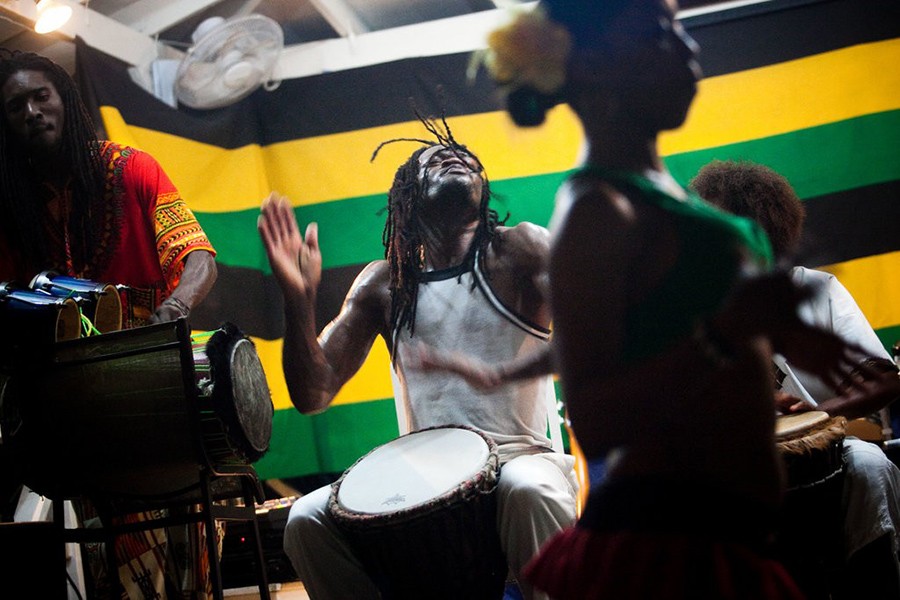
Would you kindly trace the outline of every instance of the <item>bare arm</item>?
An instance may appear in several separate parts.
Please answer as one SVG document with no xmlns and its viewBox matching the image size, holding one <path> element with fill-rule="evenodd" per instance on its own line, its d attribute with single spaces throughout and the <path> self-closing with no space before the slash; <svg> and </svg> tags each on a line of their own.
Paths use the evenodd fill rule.
<svg viewBox="0 0 900 600">
<path fill-rule="evenodd" d="M 185 266 L 178 285 L 169 297 L 159 305 L 151 318 L 152 323 L 174 320 L 180 317 L 189 315 L 190 310 L 197 306 L 208 294 L 212 288 L 217 278 L 217 268 L 213 255 L 205 250 L 196 250 L 187 255 Z"/>
<path fill-rule="evenodd" d="M 315 308 L 318 285 L 321 279 L 322 259 L 318 244 L 318 232 L 315 223 L 307 227 L 305 238 L 300 234 L 290 202 L 274 192 L 262 205 L 258 228 L 274 275 L 284 296 L 285 328 L 282 359 L 285 378 L 292 403 L 302 414 L 324 410 L 347 380 L 359 369 L 376 337 L 383 329 L 378 308 L 381 273 L 375 262 L 362 272 L 354 283 L 337 318 L 322 331 L 321 340 L 316 336 Z"/>
<path fill-rule="evenodd" d="M 873 414 L 895 402 L 900 396 L 900 379 L 896 366 L 886 359 L 874 358 L 862 362 L 838 388 L 839 394 L 818 404 L 815 409 L 827 412 L 830 416 L 843 416 L 849 419 L 863 417 Z M 801 405 L 793 405 L 788 408 L 788 412 L 799 412 L 809 407 Z"/>
</svg>

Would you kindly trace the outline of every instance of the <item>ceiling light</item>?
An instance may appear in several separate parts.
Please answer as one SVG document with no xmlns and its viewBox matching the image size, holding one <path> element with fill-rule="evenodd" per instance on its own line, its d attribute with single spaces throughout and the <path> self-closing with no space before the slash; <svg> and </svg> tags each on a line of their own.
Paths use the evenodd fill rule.
<svg viewBox="0 0 900 600">
<path fill-rule="evenodd" d="M 69 20 L 73 12 L 71 7 L 53 0 L 40 0 L 37 4 L 37 18 L 35 22 L 34 29 L 36 32 L 42 34 L 51 32 L 58 29 Z"/>
</svg>

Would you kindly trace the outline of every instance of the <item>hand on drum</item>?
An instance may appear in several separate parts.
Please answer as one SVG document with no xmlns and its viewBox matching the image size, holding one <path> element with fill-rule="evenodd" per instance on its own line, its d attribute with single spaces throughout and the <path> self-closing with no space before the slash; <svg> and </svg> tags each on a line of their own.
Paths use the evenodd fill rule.
<svg viewBox="0 0 900 600">
<path fill-rule="evenodd" d="M 845 341 L 834 333 L 798 322 L 794 327 L 790 327 L 774 333 L 773 338 L 774 349 L 785 356 L 796 367 L 815 375 L 837 393 L 842 393 L 842 386 L 857 387 L 862 383 L 859 379 L 855 379 L 850 376 L 860 368 L 860 358 L 863 354 L 862 349 Z"/>
<path fill-rule="evenodd" d="M 853 372 L 839 387 L 839 395 L 820 403 L 818 409 L 834 415 L 841 415 L 851 419 L 869 415 L 889 405 L 900 397 L 900 378 L 896 371 L 883 371 L 869 367 L 864 364 L 859 364 Z"/>
<path fill-rule="evenodd" d="M 305 237 L 300 234 L 293 208 L 287 198 L 273 191 L 263 202 L 258 220 L 258 229 L 274 274 L 283 289 L 290 288 L 309 298 L 315 293 L 321 280 L 322 258 L 318 243 L 317 224 L 312 222 L 307 226 Z"/>
<path fill-rule="evenodd" d="M 778 389 L 775 393 L 775 403 L 777 411 L 782 414 L 790 414 L 810 411 L 816 409 L 816 406 L 805 400 Z"/>
<path fill-rule="evenodd" d="M 165 300 L 157 307 L 150 320 L 151 323 L 159 323 L 173 321 L 181 317 L 188 317 L 190 310 L 184 303 L 173 297 L 170 297 Z"/>
</svg>

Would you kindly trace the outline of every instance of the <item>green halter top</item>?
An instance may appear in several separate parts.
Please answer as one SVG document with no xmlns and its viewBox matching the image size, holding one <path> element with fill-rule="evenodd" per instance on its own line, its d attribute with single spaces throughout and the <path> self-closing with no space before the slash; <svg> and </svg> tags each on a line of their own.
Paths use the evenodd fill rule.
<svg viewBox="0 0 900 600">
<path fill-rule="evenodd" d="M 721 211 L 690 191 L 687 199 L 678 199 L 666 193 L 650 180 L 633 172 L 606 170 L 593 165 L 577 170 L 573 176 L 588 176 L 606 181 L 627 195 L 633 201 L 645 202 L 658 207 L 669 215 L 676 230 L 679 244 L 676 262 L 657 287 L 638 304 L 630 307 L 626 319 L 626 338 L 622 360 L 630 362 L 656 354 L 691 332 L 699 319 L 712 313 L 718 308 L 745 268 L 753 265 L 764 270 L 772 266 L 772 250 L 766 234 L 754 221 Z"/>
</svg>

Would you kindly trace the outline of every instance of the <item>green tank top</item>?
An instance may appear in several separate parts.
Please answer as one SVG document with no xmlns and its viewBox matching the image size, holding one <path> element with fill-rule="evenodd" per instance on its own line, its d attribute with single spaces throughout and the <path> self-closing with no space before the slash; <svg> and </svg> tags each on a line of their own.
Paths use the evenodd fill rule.
<svg viewBox="0 0 900 600">
<path fill-rule="evenodd" d="M 679 244 L 677 260 L 655 290 L 648 293 L 642 302 L 629 308 L 626 318 L 626 338 L 622 359 L 629 363 L 656 354 L 691 332 L 699 320 L 717 310 L 744 270 L 751 266 L 765 271 L 772 266 L 772 250 L 766 234 L 754 221 L 724 212 L 690 191 L 687 199 L 678 199 L 664 192 L 649 179 L 632 172 L 605 170 L 592 165 L 576 171 L 574 177 L 583 175 L 601 179 L 608 182 L 636 202 L 644 202 L 658 207 L 669 214 L 675 227 Z"/>
</svg>

